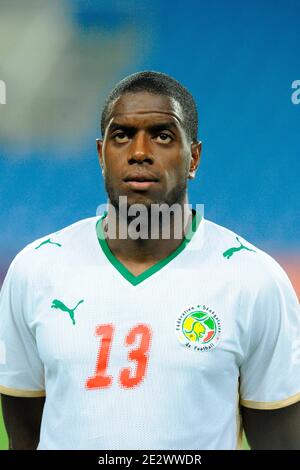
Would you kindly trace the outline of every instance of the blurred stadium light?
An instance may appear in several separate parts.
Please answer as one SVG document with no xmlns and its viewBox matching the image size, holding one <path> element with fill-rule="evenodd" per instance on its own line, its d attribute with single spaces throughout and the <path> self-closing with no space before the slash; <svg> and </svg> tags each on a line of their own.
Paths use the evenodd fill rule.
<svg viewBox="0 0 300 470">
<path fill-rule="evenodd" d="M 146 25 L 135 20 L 134 15 L 128 15 L 132 2 L 124 1 L 120 11 L 116 3 L 97 2 L 87 10 L 85 2 L 59 1 L 61 2 L 28 0 L 24 2 L 12 0 L 1 1 L 0 44 L 1 71 L 10 89 L 10 99 L 5 111 L 5 119 L 1 120 L 0 135 L 1 146 L 5 147 L 11 158 L 31 156 L 36 150 L 51 158 L 73 156 L 81 157 L 84 150 L 85 138 L 95 126 L 95 117 L 99 112 L 99 102 L 114 77 L 120 76 L 121 72 L 136 63 L 142 48 L 147 49 L 147 30 Z M 95 22 L 94 13 L 95 5 L 98 8 Z M 118 28 L 114 28 L 114 23 L 118 23 Z"/>
</svg>

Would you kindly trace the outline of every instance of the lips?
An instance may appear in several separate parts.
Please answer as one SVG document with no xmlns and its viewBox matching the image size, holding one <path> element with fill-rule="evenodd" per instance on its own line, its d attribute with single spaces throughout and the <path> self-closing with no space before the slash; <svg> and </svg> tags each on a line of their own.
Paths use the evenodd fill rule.
<svg viewBox="0 0 300 470">
<path fill-rule="evenodd" d="M 142 190 L 142 191 L 150 189 L 153 186 L 159 182 L 159 180 L 155 175 L 148 173 L 143 172 L 145 173 L 138 172 L 140 173 L 133 173 L 126 175 L 124 179 L 123 180 L 127 186 L 133 190 Z"/>
<path fill-rule="evenodd" d="M 148 173 L 134 173 L 126 176 L 123 180 L 125 182 L 157 182 L 159 181 L 157 177 Z"/>
</svg>

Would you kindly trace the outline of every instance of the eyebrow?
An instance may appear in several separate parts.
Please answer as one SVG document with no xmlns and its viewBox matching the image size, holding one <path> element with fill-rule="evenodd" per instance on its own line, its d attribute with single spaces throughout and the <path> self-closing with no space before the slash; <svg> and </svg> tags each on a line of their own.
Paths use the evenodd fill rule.
<svg viewBox="0 0 300 470">
<path fill-rule="evenodd" d="M 167 122 L 162 122 L 146 126 L 146 129 L 152 131 L 158 131 L 166 129 L 170 130 L 174 129 L 177 130 L 177 126 L 174 122 L 170 121 L 165 121 Z M 136 131 L 138 128 L 136 126 L 123 124 L 115 122 L 109 126 L 109 131 L 110 133 L 118 129 L 121 129 L 125 131 Z"/>
</svg>

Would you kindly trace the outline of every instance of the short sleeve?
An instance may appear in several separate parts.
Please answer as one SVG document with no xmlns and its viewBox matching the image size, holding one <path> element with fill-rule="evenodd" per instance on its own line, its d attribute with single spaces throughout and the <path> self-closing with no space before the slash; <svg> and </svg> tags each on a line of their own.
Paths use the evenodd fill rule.
<svg viewBox="0 0 300 470">
<path fill-rule="evenodd" d="M 28 309 L 32 307 L 30 299 L 30 284 L 19 260 L 20 253 L 12 263 L 7 274 L 2 287 L 0 295 L 0 393 L 18 397 L 37 397 L 45 395 L 44 378 L 44 370 L 43 365 L 39 356 L 34 336 L 28 325 L 27 319 Z"/>
<path fill-rule="evenodd" d="M 251 325 L 249 333 L 251 339 L 249 349 L 240 368 L 240 402 L 242 406 L 257 409 L 275 409 L 287 406 L 300 401 L 300 311 L 297 296 L 285 272 L 273 259 L 273 262 L 265 277 L 259 276 L 261 284 L 251 304 Z"/>
</svg>

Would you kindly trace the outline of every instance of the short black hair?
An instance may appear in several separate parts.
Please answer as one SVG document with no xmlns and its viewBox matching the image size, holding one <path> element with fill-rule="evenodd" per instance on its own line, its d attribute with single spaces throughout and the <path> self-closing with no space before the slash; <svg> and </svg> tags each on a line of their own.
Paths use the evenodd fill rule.
<svg viewBox="0 0 300 470">
<path fill-rule="evenodd" d="M 110 112 L 111 106 L 117 98 L 126 93 L 132 93 L 145 91 L 153 94 L 162 95 L 172 98 L 178 102 L 181 106 L 183 114 L 183 126 L 187 135 L 193 142 L 197 142 L 198 126 L 198 116 L 196 104 L 194 99 L 190 92 L 179 82 L 170 76 L 161 72 L 151 71 L 143 71 L 132 74 L 126 77 L 118 83 L 111 91 L 107 97 L 104 105 L 101 117 L 101 133 L 104 138 L 107 122 Z"/>
</svg>

